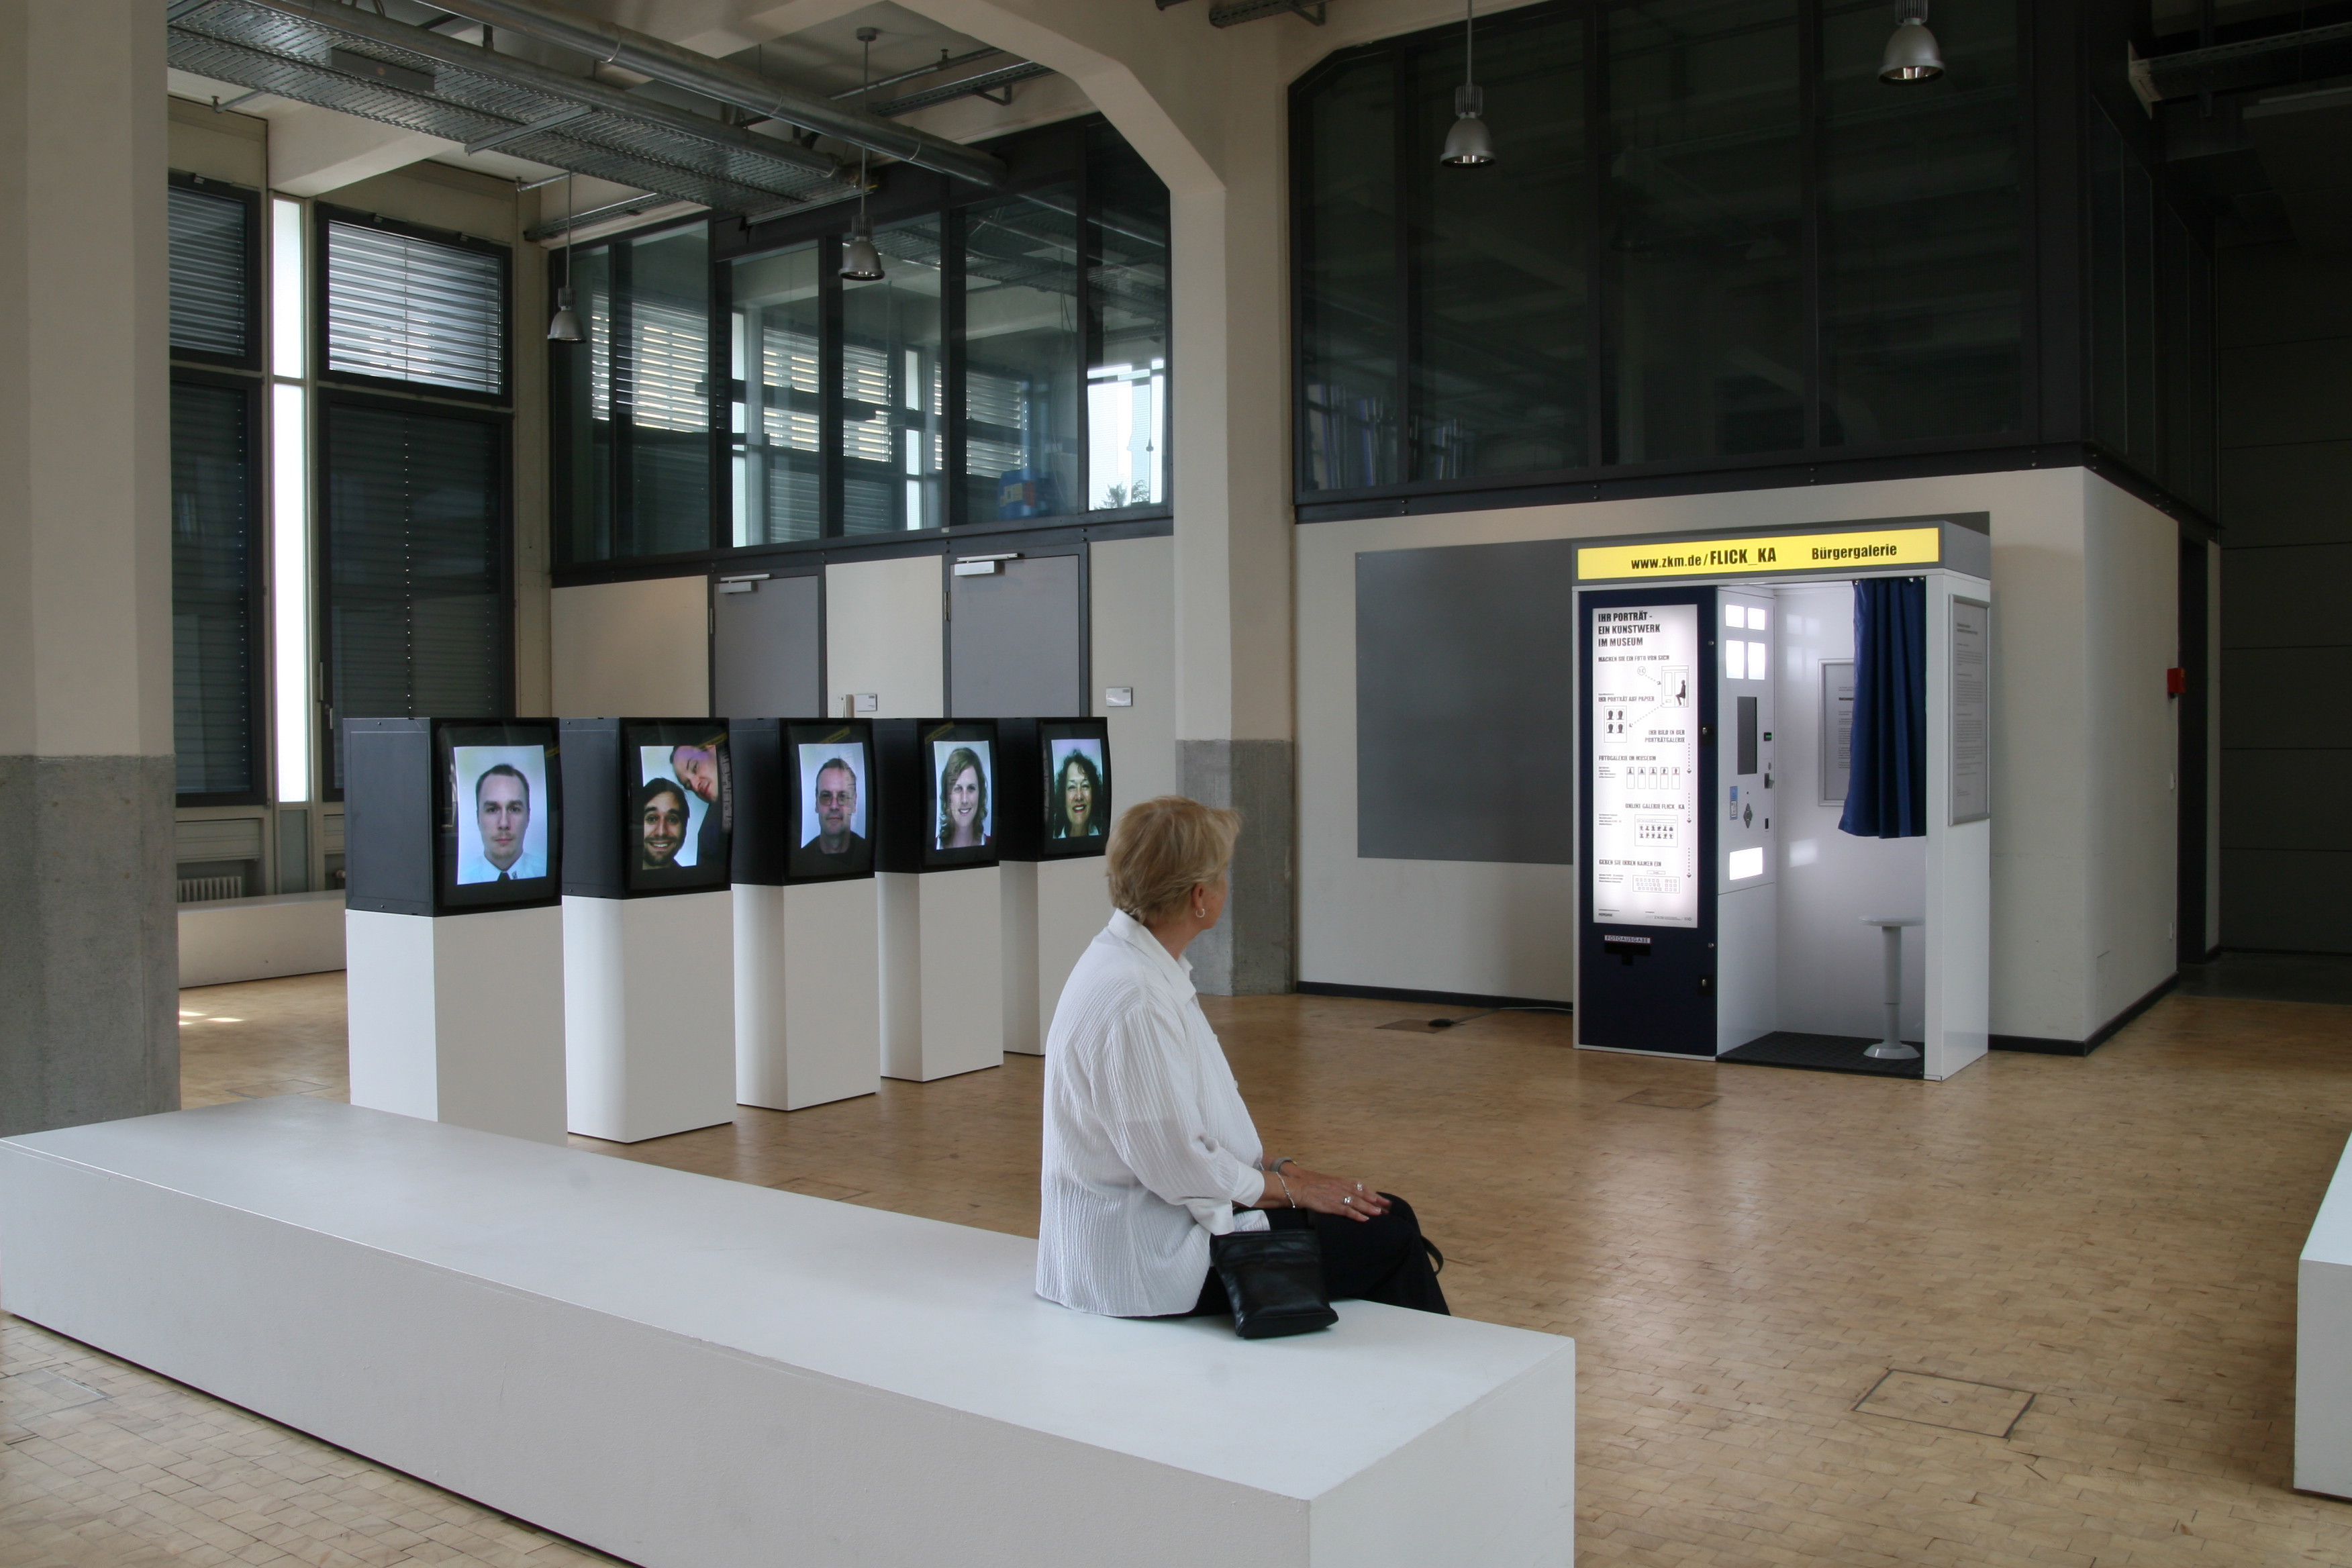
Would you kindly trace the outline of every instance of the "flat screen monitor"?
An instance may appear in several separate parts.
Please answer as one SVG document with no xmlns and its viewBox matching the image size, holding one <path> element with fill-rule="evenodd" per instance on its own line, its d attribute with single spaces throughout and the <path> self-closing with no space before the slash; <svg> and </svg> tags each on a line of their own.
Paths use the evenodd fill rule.
<svg viewBox="0 0 2352 1568">
<path fill-rule="evenodd" d="M 623 825 L 627 885 L 632 892 L 692 891 L 729 887 L 732 817 L 732 780 L 724 720 L 686 721 L 631 721 L 622 726 L 621 748 L 626 806 Z"/>
<path fill-rule="evenodd" d="M 1074 858 L 1102 855 L 1115 816 L 1107 720 L 1040 721 L 1038 730 L 1045 790 L 1042 853 L 1045 858 Z"/>
<path fill-rule="evenodd" d="M 870 721 L 832 721 L 785 724 L 784 757 L 793 837 L 786 872 L 788 882 L 800 883 L 870 877 L 875 869 L 874 832 L 873 743 Z"/>
<path fill-rule="evenodd" d="M 992 721 L 972 721 L 926 725 L 919 731 L 919 763 L 924 780 L 923 863 L 927 869 L 995 864 L 1001 857 L 995 840 L 997 809 L 996 726 Z"/>
<path fill-rule="evenodd" d="M 541 905 L 557 900 L 561 811 L 556 727 L 551 721 L 454 721 L 436 725 L 437 791 L 436 895 L 439 907 L 452 910 Z"/>
</svg>

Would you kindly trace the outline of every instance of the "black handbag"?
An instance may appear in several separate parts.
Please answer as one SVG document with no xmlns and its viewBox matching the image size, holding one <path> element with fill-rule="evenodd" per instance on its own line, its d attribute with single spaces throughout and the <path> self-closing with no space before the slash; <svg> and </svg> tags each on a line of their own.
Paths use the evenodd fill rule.
<svg viewBox="0 0 2352 1568">
<path fill-rule="evenodd" d="M 1311 1229 L 1238 1232 L 1211 1237 L 1212 1261 L 1223 1283 L 1231 1304 L 1237 1334 L 1246 1340 L 1305 1333 L 1330 1326 L 1338 1318 L 1326 1295 L 1318 1237 Z"/>
</svg>

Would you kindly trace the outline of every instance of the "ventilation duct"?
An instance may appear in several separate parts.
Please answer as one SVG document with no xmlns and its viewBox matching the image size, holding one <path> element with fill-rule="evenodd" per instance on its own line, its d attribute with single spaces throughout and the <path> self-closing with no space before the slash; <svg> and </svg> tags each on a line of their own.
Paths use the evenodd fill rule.
<svg viewBox="0 0 2352 1568">
<path fill-rule="evenodd" d="M 777 120 L 890 157 L 987 186 L 1002 185 L 1007 174 L 1002 161 L 974 149 L 796 90 L 747 70 L 640 32 L 534 0 L 432 0 L 440 8 L 481 23 L 518 32 L 724 103 L 756 116 Z"/>
<path fill-rule="evenodd" d="M 855 178 L 834 160 L 778 138 L 756 133 L 341 5 L 314 5 L 304 0 L 197 0 L 176 8 L 170 19 L 169 61 L 183 70 L 465 144 L 494 143 L 508 154 L 730 213 L 768 212 L 855 196 Z"/>
</svg>

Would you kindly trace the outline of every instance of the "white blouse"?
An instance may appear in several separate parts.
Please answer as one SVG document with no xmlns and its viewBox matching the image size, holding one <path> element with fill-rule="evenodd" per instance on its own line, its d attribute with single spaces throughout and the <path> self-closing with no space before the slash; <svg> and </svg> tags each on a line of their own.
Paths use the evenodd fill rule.
<svg viewBox="0 0 2352 1568">
<path fill-rule="evenodd" d="M 1046 1040 L 1038 1295 L 1075 1309 L 1113 1316 L 1158 1316 L 1188 1311 L 1197 1302 L 1209 1268 L 1210 1236 L 1267 1227 L 1264 1212 L 1234 1206 L 1256 1202 L 1264 1190 L 1261 1142 L 1216 1037 L 1200 1008 L 1188 962 L 1178 961 L 1140 922 L 1118 911 L 1081 956 L 1061 994 Z"/>
</svg>

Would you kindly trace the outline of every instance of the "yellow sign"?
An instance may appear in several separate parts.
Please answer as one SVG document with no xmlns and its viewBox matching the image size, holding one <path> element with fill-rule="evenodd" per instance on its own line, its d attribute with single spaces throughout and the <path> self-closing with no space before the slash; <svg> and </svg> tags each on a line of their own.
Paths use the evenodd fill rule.
<svg viewBox="0 0 2352 1568">
<path fill-rule="evenodd" d="M 1940 560 L 1940 529 L 1934 527 L 1827 532 L 1762 538 L 1696 540 L 1584 547 L 1578 550 L 1578 576 L 1580 581 L 1764 574 L 1853 567 L 1937 564 Z"/>
</svg>

